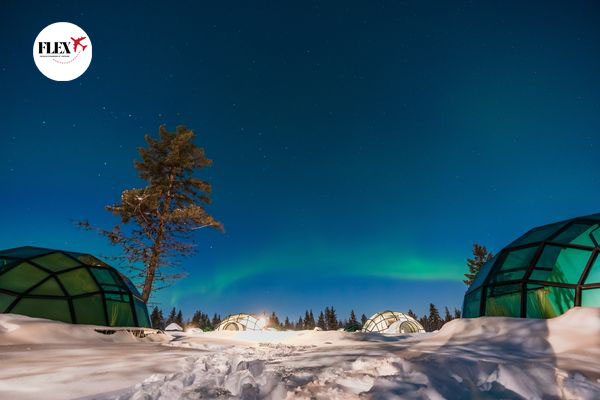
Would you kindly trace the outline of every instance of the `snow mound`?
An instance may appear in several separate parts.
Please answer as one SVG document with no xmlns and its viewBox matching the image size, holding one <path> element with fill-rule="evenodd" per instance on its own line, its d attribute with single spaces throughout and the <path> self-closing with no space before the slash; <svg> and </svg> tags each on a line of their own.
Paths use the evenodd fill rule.
<svg viewBox="0 0 600 400">
<path fill-rule="evenodd" d="M 160 335 L 169 341 L 164 343 L 130 343 L 138 339 L 128 336 L 98 335 L 92 326 L 72 325 L 13 315 L 0 315 L 0 358 L 9 360 L 0 371 L 0 393 L 7 393 L 11 399 L 64 398 L 60 388 L 69 387 L 69 398 L 140 400 L 213 398 L 232 399 L 329 399 L 334 400 L 365 399 L 524 399 L 600 399 L 600 309 L 574 308 L 562 316 L 551 320 L 532 320 L 513 318 L 485 318 L 454 320 L 435 333 L 406 335 L 390 335 L 328 331 L 291 331 L 185 332 L 174 335 Z M 62 346 L 32 346 L 34 352 L 19 343 L 58 343 Z M 73 367 L 74 362 L 86 368 Z"/>
<path fill-rule="evenodd" d="M 142 341 L 165 341 L 170 339 L 165 335 L 151 335 L 143 339 L 136 338 L 133 334 L 123 331 L 118 331 L 113 334 L 108 335 L 97 332 L 96 330 L 116 329 L 116 330 L 124 328 L 116 328 L 87 325 L 78 325 L 14 314 L 0 314 L 0 346 L 27 344 L 61 344 L 106 342 L 111 343 L 130 343 Z"/>
</svg>

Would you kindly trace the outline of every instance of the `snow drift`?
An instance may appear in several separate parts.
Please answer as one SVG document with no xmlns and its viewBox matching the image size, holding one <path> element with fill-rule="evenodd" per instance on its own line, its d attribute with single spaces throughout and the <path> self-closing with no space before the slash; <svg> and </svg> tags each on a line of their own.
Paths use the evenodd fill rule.
<svg viewBox="0 0 600 400">
<path fill-rule="evenodd" d="M 397 336 L 363 333 L 305 331 L 267 332 L 256 331 L 195 333 L 184 332 L 176 337 L 164 334 L 165 342 L 145 342 L 133 337 L 114 338 L 91 335 L 90 328 L 11 315 L 0 315 L 0 353 L 0 357 L 11 359 L 0 370 L 0 397 L 16 399 L 51 398 L 82 398 L 130 400 L 219 398 L 260 399 L 444 399 L 480 398 L 527 399 L 564 398 L 591 399 L 600 398 L 600 309 L 576 308 L 553 320 L 527 320 L 511 318 L 487 318 L 454 320 L 435 333 Z M 36 351 L 24 352 L 25 343 L 42 343 L 46 340 L 53 345 L 36 345 Z M 30 367 L 41 363 L 53 367 L 42 372 Z M 74 363 L 88 369 L 71 368 Z"/>
</svg>

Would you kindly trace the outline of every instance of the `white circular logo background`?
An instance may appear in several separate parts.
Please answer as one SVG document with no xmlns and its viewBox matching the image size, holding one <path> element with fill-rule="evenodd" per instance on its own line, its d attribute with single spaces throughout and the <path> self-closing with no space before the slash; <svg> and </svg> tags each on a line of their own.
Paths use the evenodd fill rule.
<svg viewBox="0 0 600 400">
<path fill-rule="evenodd" d="M 49 25 L 40 32 L 35 40 L 33 48 L 33 57 L 36 65 L 40 72 L 50 79 L 57 81 L 70 81 L 75 79 L 82 75 L 90 65 L 92 58 L 92 44 L 88 35 L 79 26 L 66 22 L 60 22 Z"/>
</svg>

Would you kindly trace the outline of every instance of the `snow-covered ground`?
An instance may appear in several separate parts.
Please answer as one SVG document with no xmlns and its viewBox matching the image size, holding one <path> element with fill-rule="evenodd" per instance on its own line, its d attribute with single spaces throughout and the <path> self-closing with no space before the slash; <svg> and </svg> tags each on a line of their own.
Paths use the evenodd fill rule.
<svg viewBox="0 0 600 400">
<path fill-rule="evenodd" d="M 526 320 L 507 318 L 488 318 L 453 320 L 438 333 L 395 336 L 359 333 L 302 331 L 296 332 L 248 332 L 177 333 L 172 335 L 150 335 L 142 340 L 128 334 L 101 335 L 90 326 L 77 326 L 8 314 L 0 315 L 0 399 L 119 399 L 123 400 L 240 398 L 245 399 L 472 399 L 553 399 L 600 399 L 600 308 L 576 308 L 553 320 Z"/>
</svg>

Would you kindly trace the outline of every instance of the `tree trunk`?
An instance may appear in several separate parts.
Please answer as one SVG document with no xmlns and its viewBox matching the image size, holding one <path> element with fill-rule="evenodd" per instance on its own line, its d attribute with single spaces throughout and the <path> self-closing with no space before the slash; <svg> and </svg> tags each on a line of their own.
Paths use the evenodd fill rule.
<svg viewBox="0 0 600 400">
<path fill-rule="evenodd" d="M 162 240 L 162 227 L 158 234 L 155 242 L 152 248 L 152 255 L 146 269 L 146 275 L 142 295 L 142 300 L 147 303 L 151 295 L 157 267 L 159 263 L 161 252 L 160 248 Z"/>
<path fill-rule="evenodd" d="M 152 289 L 153 283 L 155 276 L 157 262 L 153 258 L 147 267 L 145 280 L 142 293 L 142 300 L 147 303 L 149 299 Z"/>
</svg>

